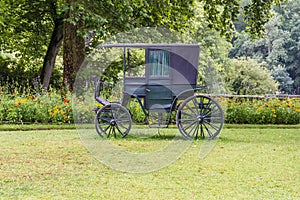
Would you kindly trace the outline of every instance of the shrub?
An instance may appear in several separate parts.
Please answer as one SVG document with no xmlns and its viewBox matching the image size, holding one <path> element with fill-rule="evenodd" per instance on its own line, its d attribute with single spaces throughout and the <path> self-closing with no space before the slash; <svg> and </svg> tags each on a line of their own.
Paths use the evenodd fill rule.
<svg viewBox="0 0 300 200">
<path fill-rule="evenodd" d="M 254 124 L 300 124 L 300 99 L 283 99 L 273 98 L 266 100 L 253 100 L 245 99 L 241 100 L 237 99 L 229 99 L 227 103 L 226 116 L 226 123 Z"/>
<path fill-rule="evenodd" d="M 26 122 L 33 123 L 72 123 L 73 121 L 71 99 L 71 94 L 68 92 L 63 92 L 63 90 L 59 90 L 51 89 L 48 91 L 26 89 L 15 86 L 15 87 L 12 91 L 8 91 L 6 85 L 0 87 L 0 121 L 17 122 L 22 123 Z"/>
</svg>

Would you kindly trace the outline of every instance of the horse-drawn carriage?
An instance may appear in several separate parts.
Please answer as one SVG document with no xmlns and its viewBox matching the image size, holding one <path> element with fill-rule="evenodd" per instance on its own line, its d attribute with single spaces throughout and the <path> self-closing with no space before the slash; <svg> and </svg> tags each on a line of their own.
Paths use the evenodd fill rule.
<svg viewBox="0 0 300 200">
<path fill-rule="evenodd" d="M 95 100 L 103 105 L 96 110 L 95 126 L 98 133 L 101 137 L 118 136 L 125 137 L 129 132 L 132 126 L 132 116 L 136 113 L 131 113 L 127 107 L 128 103 L 133 100 L 137 101 L 141 108 L 150 127 L 157 127 L 161 128 L 166 127 L 173 122 L 175 117 L 176 124 L 181 134 L 187 139 L 192 139 L 203 138 L 214 139 L 220 132 L 222 128 L 224 119 L 222 108 L 216 100 L 207 95 L 203 94 L 203 87 L 197 87 L 198 66 L 199 54 L 200 50 L 198 44 L 105 44 L 103 48 L 124 48 L 123 59 L 122 98 L 121 102 L 110 102 L 101 96 L 101 80 L 97 85 L 95 92 Z M 133 73 L 130 64 L 130 54 L 126 54 L 128 49 L 143 49 L 145 57 L 145 63 L 140 66 L 139 75 Z"/>
</svg>

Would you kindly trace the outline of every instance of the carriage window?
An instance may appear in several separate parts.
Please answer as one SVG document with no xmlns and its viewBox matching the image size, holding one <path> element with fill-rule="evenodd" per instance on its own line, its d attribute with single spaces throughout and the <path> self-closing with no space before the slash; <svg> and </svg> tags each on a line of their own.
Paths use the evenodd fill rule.
<svg viewBox="0 0 300 200">
<path fill-rule="evenodd" d="M 131 49 L 127 49 L 126 56 L 126 76 L 129 77 L 145 77 L 145 50 L 143 49 L 137 49 L 133 48 Z"/>
<path fill-rule="evenodd" d="M 169 52 L 164 50 L 149 50 L 149 63 L 150 69 L 149 74 L 150 72 L 150 77 L 168 77 L 169 75 L 170 56 Z"/>
</svg>

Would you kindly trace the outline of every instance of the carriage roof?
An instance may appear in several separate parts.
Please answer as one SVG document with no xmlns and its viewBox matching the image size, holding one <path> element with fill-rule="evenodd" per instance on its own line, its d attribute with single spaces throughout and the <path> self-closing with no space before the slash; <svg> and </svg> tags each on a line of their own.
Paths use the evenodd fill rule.
<svg viewBox="0 0 300 200">
<path fill-rule="evenodd" d="M 200 49 L 198 44 L 181 44 L 155 43 L 150 44 L 148 43 L 117 43 L 113 44 L 103 44 L 102 47 L 109 48 L 124 48 L 124 71 L 126 68 L 126 64 L 125 53 L 126 49 L 133 48 L 138 48 L 145 49 L 146 52 L 152 50 L 164 50 L 170 52 L 170 72 L 172 76 L 173 82 L 175 84 L 190 84 L 195 85 L 197 81 L 198 67 L 199 55 Z M 146 64 L 151 62 L 147 53 L 146 54 Z"/>
<path fill-rule="evenodd" d="M 197 44 L 177 44 L 159 43 L 155 43 L 151 44 L 145 43 L 118 43 L 114 44 L 104 44 L 101 46 L 110 48 L 113 47 L 120 47 L 127 48 L 125 47 L 134 48 L 160 48 L 173 47 L 177 48 L 176 47 L 180 48 L 185 47 L 189 48 L 194 47 L 198 47 L 199 49 L 199 45 Z"/>
</svg>

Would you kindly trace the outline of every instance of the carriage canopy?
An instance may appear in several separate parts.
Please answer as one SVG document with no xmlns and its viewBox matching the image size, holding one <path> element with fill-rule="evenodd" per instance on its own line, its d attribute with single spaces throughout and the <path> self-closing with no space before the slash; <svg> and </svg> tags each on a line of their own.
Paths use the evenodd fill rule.
<svg viewBox="0 0 300 200">
<path fill-rule="evenodd" d="M 198 70 L 199 51 L 200 51 L 199 45 L 195 44 L 161 44 L 127 43 L 120 43 L 116 44 L 105 44 L 101 46 L 111 48 L 124 48 L 124 57 L 126 57 L 126 50 L 130 48 L 136 48 L 145 49 L 145 65 L 146 63 L 145 75 L 146 79 L 169 79 L 171 80 L 170 84 L 188 84 L 196 86 Z M 124 66 L 124 70 L 126 70 L 126 60 L 125 58 Z"/>
</svg>

